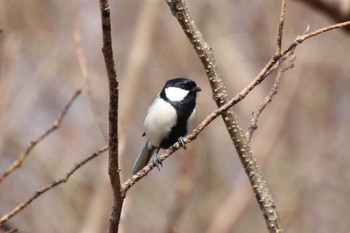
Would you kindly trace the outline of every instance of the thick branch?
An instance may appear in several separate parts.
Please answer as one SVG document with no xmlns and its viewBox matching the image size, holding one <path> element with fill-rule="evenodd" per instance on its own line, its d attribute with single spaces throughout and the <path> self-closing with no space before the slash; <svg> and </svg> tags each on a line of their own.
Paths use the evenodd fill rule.
<svg viewBox="0 0 350 233">
<path fill-rule="evenodd" d="M 270 232 L 281 232 L 282 229 L 275 204 L 259 169 L 255 158 L 249 144 L 246 142 L 244 134 L 241 129 L 237 120 L 234 112 L 229 110 L 223 113 L 222 115 L 228 131 L 248 177 L 250 181 L 257 200 L 264 215 L 267 226 Z M 166 0 L 174 16 L 176 17 L 203 64 L 207 74 L 213 93 L 213 97 L 218 107 L 222 106 L 228 102 L 224 84 L 221 78 L 218 68 L 216 60 L 210 47 L 205 41 L 201 33 L 191 17 L 186 4 L 184 0 Z"/>
<path fill-rule="evenodd" d="M 109 108 L 109 163 L 108 172 L 109 174 L 114 197 L 113 204 L 109 220 L 109 233 L 114 233 L 118 232 L 120 218 L 124 197 L 121 192 L 121 183 L 119 171 L 120 171 L 118 163 L 118 95 L 119 97 L 118 88 L 119 84 L 118 83 L 115 67 L 113 56 L 112 43 L 111 26 L 110 9 L 109 5 L 108 0 L 100 0 L 100 5 L 102 25 L 103 41 L 103 46 L 102 50 L 104 57 L 108 78 L 109 84 L 109 95 L 110 97 Z"/>
<path fill-rule="evenodd" d="M 301 43 L 305 40 L 312 37 L 303 35 L 301 41 L 299 35 L 296 40 L 299 43 L 294 42 L 278 56 L 274 56 L 271 60 L 251 83 L 233 98 L 225 104 L 219 108 L 208 115 L 196 128 L 193 132 L 185 137 L 184 142 L 189 143 L 197 138 L 201 131 L 203 131 L 212 121 L 242 100 L 262 81 L 268 76 L 274 68 L 277 62 L 280 62 L 290 55 L 293 50 Z M 142 169 L 136 174 L 124 182 L 122 186 L 122 195 L 125 196 L 127 191 L 140 180 L 148 174 L 154 167 L 153 163 L 150 163 Z M 176 143 L 167 149 L 160 157 L 160 161 L 164 161 L 168 157 L 181 147 L 178 143 Z M 314 32 L 310 33 L 311 36 L 317 32 L 321 33 L 329 30 L 324 29 L 332 28 L 334 29 L 338 27 L 337 25 L 333 25 L 328 27 L 320 29 Z"/>
</svg>

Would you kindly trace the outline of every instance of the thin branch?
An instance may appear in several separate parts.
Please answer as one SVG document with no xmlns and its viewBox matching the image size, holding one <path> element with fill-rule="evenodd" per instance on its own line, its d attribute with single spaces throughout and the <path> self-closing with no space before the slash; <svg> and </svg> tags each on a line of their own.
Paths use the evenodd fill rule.
<svg viewBox="0 0 350 233">
<path fill-rule="evenodd" d="M 192 133 L 187 135 L 184 140 L 187 144 L 194 140 L 210 123 L 220 115 L 228 110 L 236 104 L 242 100 L 262 81 L 266 78 L 266 74 L 269 74 L 270 70 L 274 67 L 274 64 L 278 61 L 280 61 L 286 57 L 283 57 L 289 55 L 292 47 L 296 48 L 295 41 L 283 52 L 279 58 L 281 60 L 277 60 L 270 64 L 270 69 L 264 68 L 266 71 L 260 74 L 245 88 L 233 98 L 221 107 L 211 113 L 194 129 Z M 150 163 L 142 169 L 136 174 L 124 182 L 122 186 L 122 195 L 125 196 L 126 192 L 140 180 L 148 174 L 154 167 L 153 163 Z M 164 161 L 168 157 L 181 147 L 178 143 L 176 143 L 170 147 L 166 150 L 163 153 L 160 157 L 160 161 Z M 300 43 L 304 41 L 303 39 Z M 304 39 L 311 38 L 309 37 Z"/>
<path fill-rule="evenodd" d="M 99 0 L 100 6 L 102 26 L 103 42 L 103 46 L 102 50 L 105 62 L 109 84 L 109 137 L 109 163 L 108 170 L 114 198 L 109 221 L 108 233 L 114 233 L 118 232 L 121 212 L 125 196 L 122 195 L 121 188 L 121 181 L 119 171 L 120 173 L 118 158 L 118 109 L 119 101 L 118 103 L 119 94 L 118 90 L 119 84 L 117 78 L 113 56 L 111 28 L 110 8 L 108 0 Z"/>
<path fill-rule="evenodd" d="M 329 25 L 331 26 L 321 28 L 315 31 L 310 33 L 309 34 L 307 29 L 304 34 L 300 36 L 297 36 L 297 37 L 293 43 L 292 43 L 284 50 L 279 54 L 275 54 L 260 72 L 257 76 L 238 96 L 238 98 L 236 97 L 231 100 L 230 99 L 231 104 L 235 104 L 235 102 L 238 102 L 245 98 L 247 94 L 251 91 L 265 79 L 272 71 L 278 67 L 278 63 L 282 62 L 284 60 L 288 57 L 292 55 L 295 49 L 298 45 L 302 43 L 306 40 L 311 38 L 312 37 L 328 31 L 348 26 L 350 26 L 350 21 L 349 21 L 341 23 L 332 25 Z"/>
<path fill-rule="evenodd" d="M 77 170 L 88 162 L 107 150 L 108 150 L 108 147 L 103 147 L 95 152 L 91 155 L 73 166 L 66 174 L 64 177 L 58 180 L 53 182 L 49 185 L 41 189 L 39 189 L 26 201 L 20 204 L 7 214 L 3 215 L 0 219 L 0 226 L 14 216 L 24 209 L 29 205 L 36 199 L 43 194 L 48 191 L 63 183 L 66 183 L 72 174 L 77 171 Z"/>
<path fill-rule="evenodd" d="M 280 21 L 279 23 L 277 39 L 277 49 L 276 54 L 280 54 L 282 46 L 283 30 L 285 18 L 286 10 L 286 0 L 282 0 L 281 5 Z"/>
<path fill-rule="evenodd" d="M 336 29 L 345 27 L 350 26 L 350 21 L 345 21 L 347 22 L 344 22 L 336 24 L 326 27 L 322 28 L 311 33 L 306 33 L 298 38 L 297 38 L 296 42 L 300 43 L 304 41 L 305 40 L 320 34 L 322 33 Z"/>
<path fill-rule="evenodd" d="M 327 15 L 332 18 L 335 22 L 339 22 L 348 21 L 350 18 L 350 9 L 347 0 L 297 0 L 299 1 L 307 4 L 313 7 L 314 8 L 319 10 Z M 343 28 L 346 32 L 350 33 L 350 28 Z"/>
<path fill-rule="evenodd" d="M 70 108 L 73 103 L 81 93 L 83 89 L 78 89 L 71 98 L 65 107 L 51 126 L 42 134 L 38 137 L 32 141 L 31 141 L 29 145 L 18 157 L 6 170 L 0 177 L 0 183 L 10 174 L 22 165 L 23 162 L 27 157 L 36 145 L 46 138 L 49 135 L 54 131 L 59 128 L 63 119 L 67 113 L 69 108 Z"/>
<path fill-rule="evenodd" d="M 287 118 L 292 102 L 296 96 L 300 83 L 300 77 L 295 77 L 289 80 L 287 89 L 282 93 L 283 101 L 276 101 L 275 105 L 269 109 L 271 115 L 276 115 L 276 117 L 266 119 L 264 122 L 264 126 L 258 137 L 254 141 L 255 148 L 259 148 L 257 155 L 260 166 L 263 168 L 266 163 L 271 152 L 275 146 L 286 122 Z M 250 195 L 251 191 L 251 187 L 244 174 L 240 172 L 234 179 L 231 192 L 227 197 L 218 207 L 213 219 L 208 228 L 207 233 L 214 233 L 218 232 L 223 233 L 229 233 L 248 207 L 251 202 L 252 196 Z M 269 140 L 268 140 L 262 135 L 269 135 Z M 231 216 L 228 219 L 227 216 Z"/>
<path fill-rule="evenodd" d="M 223 112 L 222 116 L 227 129 L 245 171 L 248 177 L 260 208 L 263 213 L 267 227 L 270 232 L 283 232 L 280 222 L 277 209 L 273 199 L 267 187 L 266 182 L 263 177 L 249 144 L 246 142 L 244 134 L 240 126 L 235 113 L 231 110 Z M 217 63 L 211 48 L 204 38 L 190 14 L 185 0 L 166 0 L 173 14 L 176 18 L 193 46 L 206 71 L 212 90 L 214 99 L 218 107 L 220 107 L 228 103 L 227 94 L 225 89 L 225 85 L 221 77 Z M 275 65 L 270 61 L 270 67 L 266 67 L 266 73 Z M 273 60 L 278 60 L 277 56 L 273 56 Z"/>
<path fill-rule="evenodd" d="M 267 227 L 270 232 L 283 232 L 275 203 L 267 187 L 266 182 L 263 177 L 249 144 L 246 141 L 235 115 L 234 111 L 225 111 L 222 115 L 228 131 L 240 158 L 245 171 L 250 181 L 258 203 L 263 213 Z M 218 107 L 220 107 L 227 103 L 227 94 L 225 90 L 225 86 L 221 78 L 217 63 L 209 44 L 205 42 L 203 36 L 196 25 L 188 10 L 185 0 L 167 0 L 168 5 L 194 48 L 206 71 L 213 93 L 213 97 Z M 255 85 L 259 84 L 269 73 L 270 71 L 283 56 L 281 53 L 276 53 L 267 65 L 261 72 L 258 81 Z M 287 54 L 292 51 L 287 51 Z M 254 85 L 251 86 L 253 89 Z"/>
<path fill-rule="evenodd" d="M 259 117 L 263 111 L 268 105 L 272 100 L 272 99 L 277 93 L 283 74 L 288 70 L 294 67 L 294 56 L 291 61 L 289 63 L 285 68 L 279 68 L 275 81 L 268 95 L 264 99 L 261 103 L 257 111 L 253 112 L 253 116 L 251 120 L 251 122 L 248 129 L 246 133 L 246 139 L 248 143 L 250 143 L 252 135 L 257 128 L 257 122 Z"/>
</svg>

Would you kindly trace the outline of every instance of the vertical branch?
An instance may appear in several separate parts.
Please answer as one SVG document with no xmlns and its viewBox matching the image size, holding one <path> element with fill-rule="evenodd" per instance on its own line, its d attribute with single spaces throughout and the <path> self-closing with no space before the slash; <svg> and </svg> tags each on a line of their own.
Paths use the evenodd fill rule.
<svg viewBox="0 0 350 233">
<path fill-rule="evenodd" d="M 235 113 L 231 110 L 222 113 L 222 116 L 234 145 L 239 156 L 245 171 L 249 179 L 259 205 L 263 213 L 267 227 L 270 232 L 283 232 L 282 228 L 274 201 L 267 187 L 266 183 L 258 166 L 255 158 L 249 144 L 248 144 L 236 118 Z M 228 102 L 226 90 L 218 68 L 217 63 L 211 48 L 208 43 L 204 40 L 203 36 L 194 22 L 189 12 L 186 4 L 184 0 L 166 0 L 173 14 L 177 19 L 186 35 L 193 46 L 205 69 L 213 92 L 213 98 L 219 108 Z"/>
<path fill-rule="evenodd" d="M 119 171 L 118 156 L 118 86 L 119 86 L 117 78 L 113 56 L 112 45 L 111 26 L 110 9 L 109 5 L 108 0 L 100 0 L 100 5 L 102 25 L 103 41 L 103 46 L 102 50 L 105 62 L 108 77 L 109 85 L 109 93 L 110 97 L 109 108 L 109 164 L 108 171 L 110 178 L 112 188 L 114 197 L 112 208 L 110 215 L 109 222 L 109 233 L 114 233 L 118 232 L 120 218 L 124 197 L 121 193 L 121 183 Z"/>
<path fill-rule="evenodd" d="M 286 9 L 286 0 L 281 0 L 281 9 L 279 25 L 278 29 L 277 42 L 277 49 L 276 54 L 280 54 L 281 52 L 282 44 L 283 30 L 285 17 Z"/>
</svg>

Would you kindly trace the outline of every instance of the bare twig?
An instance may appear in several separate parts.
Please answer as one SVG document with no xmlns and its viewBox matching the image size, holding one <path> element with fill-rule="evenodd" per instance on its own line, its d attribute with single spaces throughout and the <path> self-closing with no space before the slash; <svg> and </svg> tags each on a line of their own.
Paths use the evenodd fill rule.
<svg viewBox="0 0 350 233">
<path fill-rule="evenodd" d="M 282 228 L 275 203 L 267 187 L 266 182 L 263 177 L 249 144 L 247 143 L 243 132 L 238 122 L 236 115 L 231 109 L 227 111 L 223 112 L 222 116 L 227 129 L 233 143 L 246 173 L 249 179 L 259 205 L 263 213 L 267 227 L 270 232 L 282 232 Z M 228 103 L 227 94 L 225 90 L 225 85 L 221 77 L 216 60 L 210 47 L 199 30 L 189 12 L 185 0 L 166 0 L 173 14 L 176 18 L 193 46 L 205 69 L 212 89 L 214 100 L 219 108 Z M 266 68 L 267 73 L 275 64 L 271 62 Z M 273 58 L 278 62 L 279 58 Z M 265 78 L 263 74 L 261 79 Z"/>
<path fill-rule="evenodd" d="M 208 115 L 196 128 L 193 132 L 185 137 L 185 142 L 189 143 L 195 139 L 206 127 L 208 125 L 215 119 L 220 115 L 245 98 L 266 76 L 266 73 L 270 70 L 264 67 L 265 72 L 260 74 L 245 88 L 233 98 L 221 107 Z M 152 163 L 150 163 L 142 169 L 136 174 L 124 182 L 122 186 L 122 191 L 123 195 L 134 185 L 141 179 L 149 173 L 154 167 Z M 170 147 L 160 156 L 160 160 L 163 161 L 173 153 L 180 148 L 180 144 L 176 143 Z M 296 47 L 295 42 L 294 42 L 283 52 L 279 59 L 283 59 L 285 55 L 288 55 L 291 50 L 291 47 Z M 277 61 L 275 61 L 270 65 L 270 69 L 271 69 Z M 300 43 L 304 41 L 303 39 Z M 307 39 L 311 37 L 305 38 Z"/>
<path fill-rule="evenodd" d="M 268 110 L 272 111 L 269 114 L 277 117 L 267 118 L 261 131 L 260 136 L 255 138 L 254 143 L 255 148 L 258 148 L 257 158 L 261 167 L 264 167 L 269 156 L 278 141 L 280 135 L 283 130 L 292 102 L 297 95 L 301 77 L 293 77 L 293 79 L 289 79 L 288 88 L 283 93 L 283 101 L 276 101 L 277 103 Z M 206 233 L 214 233 L 218 232 L 223 233 L 230 233 L 235 224 L 240 218 L 251 202 L 252 197 L 251 195 L 251 187 L 243 173 L 239 173 L 234 179 L 231 192 L 228 196 L 218 207 L 218 211 L 214 214 L 214 218 L 210 224 Z M 262 135 L 269 135 L 269 140 L 268 140 Z"/>
<path fill-rule="evenodd" d="M 286 10 L 286 0 L 282 0 L 281 5 L 280 21 L 279 23 L 277 39 L 277 49 L 276 54 L 280 54 L 282 46 L 283 30 L 285 18 Z"/>
<path fill-rule="evenodd" d="M 277 209 L 270 193 L 259 169 L 255 158 L 249 144 L 247 143 L 233 111 L 225 111 L 222 115 L 228 131 L 235 146 L 237 151 L 255 194 L 257 200 L 263 213 L 267 227 L 270 232 L 283 232 L 278 215 Z M 193 46 L 205 69 L 213 91 L 213 97 L 219 107 L 227 103 L 227 96 L 223 82 L 218 69 L 216 60 L 210 47 L 205 41 L 201 33 L 191 17 L 186 4 L 184 0 L 166 0 L 173 14 L 177 19 L 186 35 Z M 293 48 L 284 54 L 280 53 L 274 55 L 270 61 L 259 75 L 258 81 L 253 85 L 247 88 L 254 88 L 254 85 L 258 85 L 268 75 L 270 71 L 284 55 L 290 54 Z"/>
<path fill-rule="evenodd" d="M 253 82 L 246 87 L 242 92 L 230 101 L 226 102 L 226 93 L 220 79 L 217 79 L 218 72 L 215 59 L 213 58 L 211 49 L 208 44 L 203 41 L 202 36 L 189 15 L 186 6 L 181 8 L 182 1 L 174 3 L 169 0 L 168 3 L 170 5 L 174 15 L 183 16 L 183 12 L 179 14 L 177 11 L 185 10 L 185 16 L 181 20 L 185 32 L 191 40 L 197 51 L 205 67 L 213 88 L 215 95 L 215 99 L 222 107 L 210 114 L 190 135 L 186 136 L 185 140 L 186 144 L 195 139 L 200 132 L 213 120 L 220 114 L 225 113 L 227 117 L 224 116 L 225 122 L 232 122 L 232 119 L 235 118 L 233 112 L 227 110 L 242 99 L 256 86 L 267 77 L 275 67 L 277 62 L 284 58 L 302 42 L 308 38 L 299 38 L 279 55 L 273 56 L 268 64 L 264 68 Z M 120 190 L 120 186 L 119 168 L 117 158 L 111 156 L 117 152 L 117 144 L 115 153 L 111 153 L 110 149 L 110 159 L 109 171 L 115 198 L 110 219 L 110 223 L 109 232 L 117 232 L 119 224 L 120 216 L 123 200 L 127 191 L 141 179 L 149 173 L 155 167 L 152 163 L 146 166 L 136 174 L 123 183 Z M 108 76 L 113 78 L 117 87 L 117 82 L 114 67 L 114 63 L 112 57 L 107 57 L 112 55 L 111 44 L 106 49 L 105 43 L 109 44 L 111 40 L 110 31 L 110 19 L 108 2 L 100 0 L 102 20 L 104 33 L 104 45 L 103 52 L 105 57 Z M 246 145 L 244 136 L 239 128 L 239 138 L 233 138 L 235 143 L 240 145 L 236 146 L 243 149 L 239 153 L 243 153 L 242 160 L 246 155 L 250 156 L 252 152 Z M 176 143 L 169 148 L 160 156 L 161 162 L 181 147 L 180 144 Z M 274 208 L 274 204 L 267 196 L 262 196 L 263 203 L 268 207 Z M 272 219 L 276 220 L 275 212 L 268 208 L 267 216 Z M 248 164 L 248 160 L 246 161 L 247 166 L 254 166 L 257 164 L 253 158 L 253 162 Z M 227 126 L 231 133 L 239 126 L 233 127 Z M 112 90 L 111 93 L 118 93 L 117 90 Z M 269 225 L 270 229 L 277 225 Z M 113 141 L 116 142 L 118 137 L 116 136 Z M 261 188 L 259 183 L 255 188 Z M 117 112 L 113 116 L 117 119 Z M 117 99 L 117 95 L 110 98 L 113 98 Z M 110 146 L 112 137 L 110 136 Z M 111 135 L 111 124 L 110 126 L 110 133 Z M 110 119 L 112 117 L 110 111 Z M 180 3 L 180 6 L 175 5 Z M 242 139 L 243 143 L 239 140 Z M 108 80 L 111 82 L 111 78 Z"/>
<path fill-rule="evenodd" d="M 81 93 L 82 89 L 78 89 L 75 93 L 71 98 L 63 110 L 59 115 L 58 117 L 50 127 L 42 134 L 38 137 L 32 141 L 31 141 L 29 145 L 19 156 L 6 170 L 0 177 L 0 183 L 10 174 L 22 165 L 23 162 L 27 157 L 35 146 L 48 136 L 50 134 L 54 131 L 59 128 L 64 117 L 67 113 L 68 110 L 73 103 L 76 99 Z"/>
<path fill-rule="evenodd" d="M 267 71 L 261 73 L 245 88 L 233 98 L 221 107 L 208 115 L 196 128 L 193 132 L 185 137 L 184 142 L 189 143 L 197 137 L 202 130 L 216 118 L 246 97 L 250 92 L 252 90 L 263 80 L 261 77 L 265 77 L 266 73 L 270 70 L 277 61 L 273 62 L 268 64 L 270 69 L 265 68 L 263 69 Z M 142 169 L 136 174 L 123 183 L 122 187 L 122 191 L 123 195 L 135 184 L 141 179 L 149 173 L 154 167 L 152 163 L 150 163 Z M 180 144 L 176 143 L 170 147 L 160 156 L 160 160 L 163 161 L 173 153 L 180 148 Z M 289 54 L 287 53 L 291 51 L 290 47 L 296 47 L 293 42 L 281 55 L 278 59 L 282 59 L 284 55 Z"/>
<path fill-rule="evenodd" d="M 335 22 L 339 22 L 346 21 L 350 20 L 350 9 L 347 0 L 297 0 L 299 1 L 307 4 L 323 12 L 333 19 Z M 343 28 L 346 32 L 350 33 L 350 28 Z"/>
<path fill-rule="evenodd" d="M 122 195 L 121 188 L 121 181 L 119 171 L 120 173 L 118 158 L 118 99 L 119 95 L 118 88 L 119 84 L 117 78 L 113 56 L 112 43 L 111 26 L 110 9 L 108 0 L 99 0 L 100 5 L 103 39 L 103 46 L 102 50 L 108 77 L 109 85 L 109 138 L 109 165 L 108 170 L 114 197 L 113 204 L 109 220 L 108 233 L 118 233 L 120 217 L 125 196 Z"/>
<path fill-rule="evenodd" d="M 274 85 L 272 87 L 269 93 L 261 103 L 257 111 L 253 112 L 253 116 L 251 120 L 251 122 L 248 129 L 246 133 L 246 139 L 248 143 L 250 143 L 252 135 L 257 128 L 257 122 L 259 117 L 263 111 L 272 100 L 272 99 L 277 93 L 281 79 L 283 75 L 286 71 L 294 66 L 294 60 L 294 56 L 287 66 L 283 68 L 279 68 L 279 70 L 275 79 Z"/>
<path fill-rule="evenodd" d="M 297 38 L 296 42 L 300 43 L 304 41 L 305 40 L 320 34 L 322 33 L 336 29 L 345 27 L 350 26 L 350 21 L 345 21 L 347 22 L 344 22 L 328 26 L 329 27 L 324 27 L 315 31 L 311 33 L 307 33 L 308 31 L 303 35 Z"/>
<path fill-rule="evenodd" d="M 350 26 L 350 21 L 349 21 L 341 23 L 337 24 L 336 24 L 326 27 L 324 27 L 313 32 L 310 33 L 309 34 L 307 30 L 303 35 L 297 37 L 293 43 L 292 43 L 285 49 L 279 54 L 275 54 L 260 72 L 257 76 L 247 87 L 243 89 L 238 96 L 237 100 L 236 97 L 231 100 L 230 99 L 231 104 L 236 104 L 231 102 L 238 102 L 245 98 L 247 94 L 263 81 L 271 72 L 273 70 L 278 67 L 278 63 L 284 60 L 288 57 L 292 55 L 295 49 L 298 45 L 302 43 L 306 40 L 311 38 L 312 37 L 328 31 L 348 26 Z"/>
<path fill-rule="evenodd" d="M 41 189 L 39 189 L 26 201 L 16 207 L 11 211 L 7 214 L 3 215 L 0 219 L 0 226 L 8 220 L 17 214 L 24 209 L 36 199 L 40 196 L 46 192 L 59 185 L 63 183 L 67 182 L 71 175 L 88 162 L 102 153 L 107 150 L 108 150 L 108 147 L 103 147 L 95 152 L 91 155 L 73 166 L 64 177 L 58 180 L 53 182 L 49 185 Z"/>
</svg>

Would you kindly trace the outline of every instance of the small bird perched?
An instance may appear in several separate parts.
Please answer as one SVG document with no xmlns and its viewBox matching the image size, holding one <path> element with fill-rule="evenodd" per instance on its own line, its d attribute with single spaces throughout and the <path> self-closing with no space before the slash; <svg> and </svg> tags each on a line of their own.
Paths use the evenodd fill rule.
<svg viewBox="0 0 350 233">
<path fill-rule="evenodd" d="M 147 165 L 155 150 L 166 149 L 178 141 L 180 143 L 185 147 L 183 139 L 187 132 L 188 128 L 192 126 L 196 111 L 196 98 L 197 92 L 201 91 L 194 81 L 186 78 L 175 78 L 177 79 L 168 80 L 162 90 L 157 97 L 155 97 L 148 110 L 148 112 L 144 122 L 144 128 L 145 132 L 142 136 L 146 136 L 148 140 L 137 158 L 133 167 L 132 173 L 135 174 L 145 166 Z M 157 167 L 161 163 L 157 154 L 156 155 L 153 162 Z"/>
</svg>

